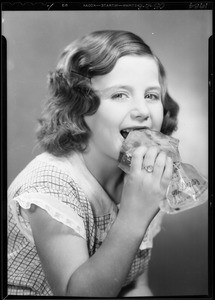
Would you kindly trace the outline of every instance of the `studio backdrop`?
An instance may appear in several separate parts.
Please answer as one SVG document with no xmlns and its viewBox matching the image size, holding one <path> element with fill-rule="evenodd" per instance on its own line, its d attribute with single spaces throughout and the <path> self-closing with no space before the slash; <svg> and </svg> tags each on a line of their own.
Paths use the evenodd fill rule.
<svg viewBox="0 0 215 300">
<path fill-rule="evenodd" d="M 8 186 L 16 176 L 32 158 L 41 152 L 35 147 L 36 141 L 35 136 L 36 120 L 40 115 L 42 102 L 47 96 L 47 74 L 55 68 L 59 55 L 66 46 L 75 39 L 90 32 L 105 29 L 115 29 L 131 31 L 140 36 L 151 48 L 160 59 L 166 69 L 169 93 L 179 104 L 180 109 L 178 129 L 173 135 L 180 140 L 179 149 L 183 161 L 193 165 L 207 178 L 208 172 L 208 40 L 212 33 L 212 12 L 208 10 L 188 10 L 154 11 L 126 10 L 106 11 L 99 10 L 95 11 L 3 11 L 3 26 L 2 33 L 7 40 L 7 78 L 8 82 L 7 99 L 7 146 Z M 161 232 L 155 237 L 149 271 L 149 284 L 156 295 L 164 296 L 179 295 L 203 295 L 208 294 L 208 202 L 200 206 L 175 215 L 166 215 L 163 222 Z"/>
</svg>

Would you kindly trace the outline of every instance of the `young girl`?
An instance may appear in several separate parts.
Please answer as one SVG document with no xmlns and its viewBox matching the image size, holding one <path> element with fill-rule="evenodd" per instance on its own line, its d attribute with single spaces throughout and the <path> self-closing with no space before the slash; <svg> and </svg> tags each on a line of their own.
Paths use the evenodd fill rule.
<svg viewBox="0 0 215 300">
<path fill-rule="evenodd" d="M 50 87 L 51 95 L 46 104 L 39 125 L 37 135 L 44 152 L 38 156 L 21 172 L 10 186 L 8 200 L 9 204 L 8 213 L 9 220 L 8 241 L 8 295 L 15 295 L 104 297 L 137 296 L 148 296 L 152 294 L 147 282 L 147 270 L 151 253 L 152 239 L 159 230 L 162 215 L 159 209 L 159 202 L 165 198 L 166 190 L 172 176 L 172 160 L 155 147 L 140 147 L 135 150 L 132 158 L 130 175 L 125 175 L 118 166 L 118 158 L 124 138 L 122 133 L 133 129 L 147 127 L 169 135 L 176 129 L 178 106 L 168 94 L 164 69 L 159 60 L 142 40 L 132 33 L 121 31 L 99 31 L 85 36 L 69 45 L 62 54 L 55 72 L 50 75 Z"/>
</svg>

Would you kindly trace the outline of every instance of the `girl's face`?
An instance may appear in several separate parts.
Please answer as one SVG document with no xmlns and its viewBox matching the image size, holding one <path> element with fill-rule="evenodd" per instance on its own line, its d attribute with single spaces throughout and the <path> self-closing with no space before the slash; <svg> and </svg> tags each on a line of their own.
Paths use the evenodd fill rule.
<svg viewBox="0 0 215 300">
<path fill-rule="evenodd" d="M 94 115 L 85 117 L 85 121 L 91 130 L 92 134 L 89 141 L 89 151 L 95 151 L 99 154 L 103 154 L 117 161 L 124 138 L 122 134 L 123 130 L 135 128 L 149 127 L 151 129 L 160 131 L 163 119 L 163 106 L 161 100 L 161 87 L 159 81 L 159 76 L 158 67 L 154 59 L 148 56 L 124 56 L 119 59 L 111 72 L 105 75 L 97 76 L 92 79 L 92 87 L 100 98 L 100 105 L 97 111 Z"/>
</svg>

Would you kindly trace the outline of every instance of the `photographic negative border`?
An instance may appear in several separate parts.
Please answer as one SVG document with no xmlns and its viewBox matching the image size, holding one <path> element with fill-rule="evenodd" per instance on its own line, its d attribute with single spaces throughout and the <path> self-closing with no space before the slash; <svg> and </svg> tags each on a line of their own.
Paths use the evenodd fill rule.
<svg viewBox="0 0 215 300">
<path fill-rule="evenodd" d="M 91 2 L 69 2 L 61 3 L 59 2 L 51 3 L 9 2 L 3 2 L 1 7 L 2 11 L 40 11 L 53 10 L 57 11 L 76 10 L 126 10 L 178 10 L 213 10 L 213 2 L 158 2 L 135 2 L 134 3 L 128 2 Z M 1 283 L 2 299 L 31 299 L 35 297 L 11 296 L 7 296 L 7 290 L 6 286 L 7 282 L 7 237 L 6 233 L 7 229 L 7 205 L 5 200 L 7 196 L 7 127 L 7 43 L 6 39 L 2 37 L 2 82 L 1 121 L 1 200 L 1 226 L 1 267 Z M 208 254 L 209 260 L 208 265 L 209 275 L 208 287 L 209 294 L 204 296 L 200 295 L 199 296 L 195 295 L 193 299 L 213 299 L 213 268 L 211 262 L 213 261 L 212 257 L 213 241 L 212 233 L 213 223 L 213 178 L 213 155 L 214 151 L 213 142 L 213 114 L 214 110 L 213 99 L 213 69 L 212 65 L 213 59 L 213 37 L 210 37 L 209 41 L 209 52 L 208 75 L 209 89 L 208 93 L 209 99 L 209 160 L 209 197 L 208 206 L 209 228 L 208 234 L 209 234 Z M 190 299 L 193 297 L 185 295 L 174 297 L 170 296 L 160 297 L 153 297 L 153 299 L 167 298 L 172 299 L 179 298 Z M 45 298 L 58 299 L 62 297 L 47 297 Z M 36 297 L 42 299 L 42 297 Z"/>
</svg>

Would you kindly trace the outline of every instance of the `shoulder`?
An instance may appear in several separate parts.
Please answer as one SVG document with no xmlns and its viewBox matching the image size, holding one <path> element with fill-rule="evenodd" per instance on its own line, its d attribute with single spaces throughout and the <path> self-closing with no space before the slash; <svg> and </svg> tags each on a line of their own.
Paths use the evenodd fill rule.
<svg viewBox="0 0 215 300">
<path fill-rule="evenodd" d="M 34 215 L 40 216 L 45 211 L 47 216 L 49 216 L 54 220 L 61 222 L 83 237 L 86 237 L 84 226 L 86 216 L 92 214 L 86 197 L 67 170 L 66 160 L 46 154 L 46 153 L 38 156 L 28 164 L 12 183 L 8 191 L 8 205 L 17 223 L 22 227 L 22 231 L 27 237 L 32 236 L 26 233 L 28 229 L 29 217 L 28 212 Z M 27 225 L 23 225 L 25 222 Z"/>
<path fill-rule="evenodd" d="M 67 170 L 68 168 L 66 160 L 63 158 L 59 158 L 47 153 L 43 153 L 33 159 L 19 174 L 15 179 L 10 186 L 8 190 L 9 197 L 13 197 L 27 191 L 32 192 L 57 193 L 66 194 L 69 196 L 70 192 L 77 197 L 81 192 L 78 185 L 72 177 L 72 171 L 68 172 Z"/>
<path fill-rule="evenodd" d="M 63 158 L 56 157 L 47 153 L 43 153 L 31 161 L 16 178 L 9 188 L 8 193 L 8 204 L 14 206 L 17 204 L 28 210 L 33 203 L 43 208 L 47 207 L 50 211 L 52 207 L 62 210 L 63 206 L 65 211 L 68 206 L 78 213 L 79 216 L 84 217 L 89 211 L 89 207 L 86 196 L 72 177 L 72 171 L 68 171 L 67 161 Z M 60 205 L 64 203 L 64 206 Z"/>
</svg>

